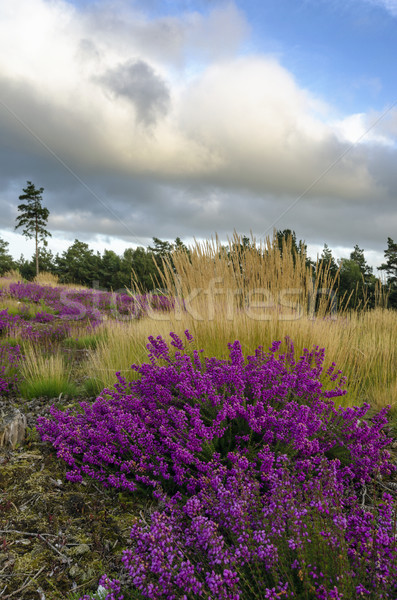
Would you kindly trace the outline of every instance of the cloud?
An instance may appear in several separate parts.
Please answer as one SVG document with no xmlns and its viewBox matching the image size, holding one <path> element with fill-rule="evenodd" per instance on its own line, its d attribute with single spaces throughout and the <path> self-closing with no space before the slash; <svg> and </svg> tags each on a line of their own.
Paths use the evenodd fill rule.
<svg viewBox="0 0 397 600">
<path fill-rule="evenodd" d="M 20 0 L 16 3 L 0 0 L 0 188 L 7 210 L 0 211 L 0 228 L 13 227 L 17 195 L 28 179 L 45 188 L 44 197 L 50 211 L 50 227 L 66 236 L 114 235 L 134 243 L 152 237 L 207 236 L 216 230 L 228 234 L 236 227 L 261 234 L 276 222 L 278 227 L 294 225 L 300 236 L 334 239 L 342 245 L 349 231 L 359 236 L 355 241 L 385 239 L 394 214 L 395 115 L 367 136 L 367 143 L 351 147 L 353 136 L 367 126 L 369 115 L 348 115 L 335 120 L 333 108 L 300 86 L 291 73 L 273 58 L 239 51 L 250 30 L 243 15 L 233 4 L 219 5 L 203 14 L 192 11 L 172 17 L 149 17 L 137 6 L 115 13 L 109 4 L 82 11 L 61 0 Z M 381 208 L 386 220 L 376 220 Z M 277 217 L 288 210 L 283 220 Z"/>
<path fill-rule="evenodd" d="M 143 55 L 154 64 L 190 69 L 192 59 L 200 62 L 214 60 L 234 55 L 249 35 L 250 29 L 243 13 L 232 2 L 220 4 L 213 0 L 204 3 L 210 9 L 202 13 L 187 6 L 176 16 L 149 17 L 147 11 L 149 7 L 146 0 L 142 0 L 134 3 L 132 7 L 126 3 L 121 4 L 121 9 L 115 11 L 113 3 L 104 2 L 87 11 L 81 21 L 83 27 L 94 34 L 97 45 L 103 49 L 103 55 L 128 52 L 132 55 Z"/>
<path fill-rule="evenodd" d="M 218 166 L 201 177 L 213 183 L 227 187 L 241 187 L 256 193 L 290 194 L 298 196 L 308 188 L 313 187 L 308 195 L 343 197 L 349 199 L 371 195 L 376 191 L 377 183 L 370 175 L 364 156 L 354 151 L 347 152 L 348 145 L 338 139 L 334 127 L 326 122 L 329 108 L 304 90 L 300 89 L 291 74 L 274 60 L 259 56 L 250 56 L 212 64 L 186 90 L 182 100 L 180 118 L 181 128 L 191 140 L 212 151 Z"/>
<path fill-rule="evenodd" d="M 394 17 L 397 17 L 397 0 L 365 0 L 368 2 L 374 5 L 382 7 Z"/>
<path fill-rule="evenodd" d="M 132 102 L 135 108 L 138 122 L 148 125 L 154 124 L 159 116 L 163 116 L 168 112 L 170 101 L 170 94 L 166 83 L 157 75 L 152 67 L 141 59 L 133 61 L 129 61 L 105 73 L 101 80 L 109 90 L 111 90 L 116 96 L 123 97 Z"/>
<path fill-rule="evenodd" d="M 378 112 L 373 114 L 359 113 L 351 115 L 333 123 L 333 127 L 337 135 L 340 140 L 349 142 L 352 144 L 366 144 L 379 145 L 389 147 L 395 147 L 396 143 L 397 123 L 394 112 L 390 112 L 386 109 L 382 114 Z"/>
</svg>

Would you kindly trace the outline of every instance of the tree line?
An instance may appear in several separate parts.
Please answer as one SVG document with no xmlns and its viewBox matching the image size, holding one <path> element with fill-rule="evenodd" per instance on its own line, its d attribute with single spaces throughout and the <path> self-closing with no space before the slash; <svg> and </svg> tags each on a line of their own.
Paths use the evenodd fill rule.
<svg viewBox="0 0 397 600">
<path fill-rule="evenodd" d="M 133 271 L 142 290 L 152 291 L 164 258 L 170 257 L 173 250 L 178 249 L 189 251 L 178 236 L 173 243 L 153 237 L 153 245 L 147 247 L 127 248 L 121 256 L 107 249 L 101 254 L 90 249 L 88 244 L 76 239 L 70 247 L 61 254 L 54 255 L 48 248 L 46 238 L 52 235 L 46 228 L 49 212 L 42 204 L 43 187 L 37 190 L 29 180 L 19 199 L 23 201 L 18 207 L 19 214 L 15 228 L 23 227 L 23 235 L 35 241 L 35 252 L 31 260 L 26 260 L 22 255 L 19 260 L 14 260 L 8 251 L 8 243 L 0 238 L 0 276 L 13 269 L 18 269 L 24 279 L 31 280 L 42 270 L 58 276 L 60 283 L 77 283 L 91 287 L 95 285 L 105 289 L 120 290 L 131 286 L 131 272 Z M 390 236 L 387 241 L 387 247 L 384 252 L 385 261 L 377 268 L 385 273 L 386 282 L 382 285 L 378 277 L 373 274 L 373 269 L 367 264 L 363 250 L 356 245 L 348 258 L 335 259 L 330 248 L 325 243 L 320 259 L 332 278 L 337 277 L 335 286 L 338 290 L 338 297 L 351 296 L 349 306 L 354 308 L 365 303 L 369 307 L 374 306 L 377 287 L 389 292 L 389 307 L 397 309 L 397 245 Z M 276 237 L 281 252 L 283 248 L 283 240 L 290 238 L 293 257 L 305 253 L 307 265 L 311 265 L 315 272 L 316 264 L 307 255 L 306 243 L 297 240 L 295 232 L 285 228 L 276 232 Z M 243 236 L 240 243 L 241 249 L 252 244 L 250 238 Z M 225 247 L 225 252 L 231 251 Z"/>
</svg>

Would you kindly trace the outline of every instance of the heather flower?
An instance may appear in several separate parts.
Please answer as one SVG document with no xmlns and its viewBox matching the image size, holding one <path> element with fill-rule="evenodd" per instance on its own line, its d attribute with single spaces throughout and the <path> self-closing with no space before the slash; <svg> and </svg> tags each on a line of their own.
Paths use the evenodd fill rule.
<svg viewBox="0 0 397 600">
<path fill-rule="evenodd" d="M 0 346 L 0 395 L 6 396 L 12 393 L 16 393 L 18 389 L 18 377 L 16 372 L 20 361 L 24 359 L 19 345 L 13 346 L 6 345 L 4 346 Z"/>
<path fill-rule="evenodd" d="M 275 341 L 266 353 L 260 346 L 252 356 L 244 357 L 239 341 L 229 344 L 229 360 L 201 359 L 199 353 L 186 354 L 181 339 L 172 332 L 171 350 L 161 336 L 148 338 L 149 364 L 134 367 L 141 378 L 128 384 L 118 372 L 115 388 L 104 390 L 92 405 L 84 401 L 77 415 L 51 408 L 51 419 L 40 418 L 38 427 L 43 439 L 51 442 L 70 467 L 68 478 L 76 482 L 86 474 L 105 485 L 132 491 L 147 485 L 162 507 L 151 515 L 150 523 L 136 521 L 131 528 L 132 548 L 124 551 L 122 560 L 134 586 L 146 597 L 172 599 L 193 597 L 222 598 L 229 600 L 252 598 L 302 598 L 331 599 L 353 598 L 369 589 L 373 598 L 394 599 L 397 593 L 397 558 L 393 524 L 395 509 L 391 495 L 373 496 L 374 511 L 364 510 L 359 501 L 361 487 L 395 471 L 386 448 L 388 441 L 382 430 L 387 421 L 387 408 L 368 421 L 364 420 L 370 406 L 344 408 L 335 406 L 333 399 L 344 395 L 342 374 L 334 368 L 322 374 L 325 354 L 318 346 L 296 358 L 292 342 L 287 340 L 287 353 L 280 354 L 281 342 Z M 110 600 L 121 590 L 107 582 Z"/>
<path fill-rule="evenodd" d="M 65 321 L 77 320 L 82 321 L 93 329 L 102 321 L 104 316 L 111 315 L 115 318 L 139 318 L 150 310 L 165 311 L 171 310 L 174 305 L 174 299 L 150 294 L 131 296 L 127 294 L 118 294 L 96 290 L 66 290 L 62 288 L 43 286 L 33 283 L 19 283 L 10 284 L 8 293 L 11 297 L 21 300 L 25 300 L 38 304 L 43 303 L 56 312 L 58 317 Z"/>
</svg>

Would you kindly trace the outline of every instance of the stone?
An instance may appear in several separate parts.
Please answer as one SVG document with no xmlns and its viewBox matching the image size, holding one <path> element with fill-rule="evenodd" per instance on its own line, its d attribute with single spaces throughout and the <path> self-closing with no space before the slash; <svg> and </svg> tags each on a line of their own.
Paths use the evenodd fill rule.
<svg viewBox="0 0 397 600">
<path fill-rule="evenodd" d="M 13 407 L 3 408 L 0 411 L 0 447 L 10 446 L 13 449 L 22 442 L 25 436 L 27 421 L 26 416 L 17 409 Z"/>
<path fill-rule="evenodd" d="M 74 548 L 74 550 L 73 554 L 77 556 L 82 555 L 83 555 L 90 552 L 90 547 L 86 544 L 83 543 Z"/>
</svg>

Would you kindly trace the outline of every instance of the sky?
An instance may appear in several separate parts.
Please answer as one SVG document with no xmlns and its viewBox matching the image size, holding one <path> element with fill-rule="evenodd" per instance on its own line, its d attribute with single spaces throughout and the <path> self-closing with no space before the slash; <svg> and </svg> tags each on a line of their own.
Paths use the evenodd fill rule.
<svg viewBox="0 0 397 600">
<path fill-rule="evenodd" d="M 336 258 L 348 257 L 355 244 L 364 249 L 367 262 L 375 268 L 383 262 L 388 236 L 397 241 L 397 80 L 394 60 L 397 55 L 397 0 L 237 0 L 229 2 L 213 0 L 97 0 L 0 0 L 0 235 L 15 258 L 32 256 L 35 243 L 14 230 L 20 196 L 28 180 L 43 188 L 43 205 L 49 209 L 49 250 L 61 253 L 77 239 L 102 252 L 106 248 L 121 254 L 125 248 L 150 245 L 153 237 L 171 241 L 179 237 L 188 244 L 217 234 L 224 242 L 236 232 L 263 240 L 277 229 L 292 229 L 308 246 L 309 254 L 314 260 L 326 242 Z"/>
</svg>

